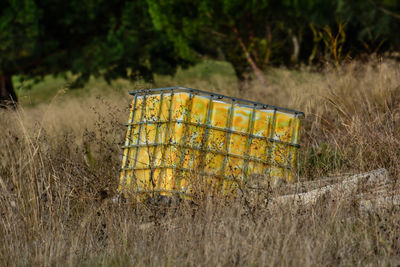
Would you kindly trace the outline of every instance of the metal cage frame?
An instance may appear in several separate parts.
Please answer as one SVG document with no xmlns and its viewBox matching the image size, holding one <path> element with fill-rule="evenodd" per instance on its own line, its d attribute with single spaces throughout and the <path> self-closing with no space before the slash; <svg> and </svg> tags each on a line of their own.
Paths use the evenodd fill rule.
<svg viewBox="0 0 400 267">
<path fill-rule="evenodd" d="M 293 153 L 289 151 L 289 157 L 293 157 L 300 145 L 293 142 L 295 126 L 292 126 L 292 131 L 291 142 L 287 142 L 274 139 L 275 123 L 277 111 L 292 114 L 294 115 L 294 119 L 304 117 L 304 112 L 294 110 L 242 99 L 190 88 L 180 87 L 167 87 L 133 91 L 129 92 L 134 98 L 131 117 L 128 123 L 125 124 L 128 128 L 126 144 L 121 148 L 128 151 L 124 155 L 121 177 L 121 182 L 122 187 L 126 186 L 126 170 L 146 170 L 150 168 L 157 169 L 174 169 L 180 172 L 192 170 L 182 167 L 185 151 L 190 149 L 202 153 L 212 153 L 224 156 L 221 175 L 211 174 L 204 172 L 201 173 L 202 176 L 211 176 L 228 180 L 237 179 L 223 175 L 229 158 L 239 158 L 244 161 L 244 165 L 242 181 L 246 182 L 249 176 L 248 167 L 251 161 L 271 166 L 271 144 L 277 143 L 296 148 Z M 206 123 L 195 123 L 190 121 L 190 111 L 185 115 L 183 120 L 171 120 L 173 100 L 174 93 L 189 93 L 190 106 L 192 105 L 194 96 L 200 96 L 209 98 L 208 110 L 206 117 Z M 143 125 L 155 124 L 157 133 L 163 123 L 168 127 L 173 123 L 181 123 L 184 127 L 183 143 L 178 143 L 158 142 L 141 144 L 140 135 Z M 180 154 L 179 163 L 175 165 L 166 166 L 165 153 L 163 152 L 160 166 L 151 166 L 148 168 L 137 168 L 136 165 L 138 158 L 139 151 L 141 147 L 154 147 L 154 154 L 159 145 L 164 151 L 170 146 L 175 146 L 183 149 Z M 168 119 L 161 120 L 161 103 L 157 120 L 151 121 L 144 121 L 143 117 L 146 100 L 146 96 L 160 94 L 160 100 L 162 104 L 165 94 L 171 95 L 171 99 L 168 111 Z M 272 124 L 269 137 L 259 136 L 253 134 L 255 115 L 257 109 L 273 111 Z M 210 124 L 212 112 L 212 104 L 214 100 L 223 100 L 225 103 L 230 104 L 228 125 L 224 128 L 216 127 Z M 252 109 L 251 115 L 250 128 L 248 132 L 243 132 L 232 130 L 232 119 L 235 107 L 244 107 Z M 210 130 L 214 130 L 226 132 L 225 147 L 225 152 L 208 148 L 207 143 Z M 231 134 L 247 136 L 246 154 L 240 155 L 230 153 L 228 148 Z M 268 142 L 267 160 L 249 156 L 249 151 L 253 139 L 262 140 Z M 186 144 L 187 132 L 190 125 L 200 127 L 204 129 L 204 137 L 200 146 L 190 146 Z M 134 114 L 137 109 L 136 104 L 139 96 L 143 96 L 143 100 L 139 122 L 134 121 Z M 134 127 L 138 126 L 139 135 L 135 144 L 130 143 Z M 128 157 L 131 149 L 135 150 L 134 163 L 130 165 Z M 280 168 L 292 169 L 290 158 L 286 166 L 276 166 Z M 150 193 L 146 190 L 140 190 L 136 189 L 136 192 L 145 193 Z M 204 158 L 200 166 L 204 167 Z M 167 138 L 168 129 L 165 134 Z M 158 191 L 154 190 L 150 192 Z"/>
</svg>

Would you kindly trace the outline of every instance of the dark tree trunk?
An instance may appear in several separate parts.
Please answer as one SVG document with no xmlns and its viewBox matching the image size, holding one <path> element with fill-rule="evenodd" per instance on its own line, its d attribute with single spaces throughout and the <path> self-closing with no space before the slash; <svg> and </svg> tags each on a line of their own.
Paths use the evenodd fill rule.
<svg viewBox="0 0 400 267">
<path fill-rule="evenodd" d="M 291 29 L 289 29 L 288 32 L 288 34 L 292 42 L 293 46 L 293 52 L 290 59 L 292 65 L 297 65 L 298 63 L 299 56 L 300 50 L 300 46 L 299 41 L 296 35 L 294 34 L 293 33 Z"/>
<path fill-rule="evenodd" d="M 14 107 L 17 102 L 17 96 L 16 96 L 12 82 L 12 76 L 8 74 L 0 74 L 0 108 L 13 107 Z"/>
<path fill-rule="evenodd" d="M 265 86 L 267 83 L 265 77 L 265 75 L 258 65 L 257 65 L 255 61 L 250 54 L 249 51 L 239 33 L 238 29 L 235 27 L 233 27 L 234 32 L 236 36 L 236 38 L 242 50 L 244 55 L 256 78 L 259 82 L 261 85 Z"/>
<path fill-rule="evenodd" d="M 238 85 L 239 93 L 243 93 L 249 90 L 250 88 L 251 82 L 251 78 L 250 73 L 249 73 L 242 68 L 242 66 L 240 66 L 230 63 L 232 64 L 235 71 L 235 74 L 238 80 Z"/>
<path fill-rule="evenodd" d="M 241 49 L 234 40 L 232 41 L 229 40 L 224 43 L 223 49 L 225 57 L 225 60 L 231 63 L 238 81 L 238 88 L 240 93 L 244 93 L 249 89 L 251 82 L 251 75 L 250 75 L 252 71 L 246 59 L 243 54 Z"/>
</svg>

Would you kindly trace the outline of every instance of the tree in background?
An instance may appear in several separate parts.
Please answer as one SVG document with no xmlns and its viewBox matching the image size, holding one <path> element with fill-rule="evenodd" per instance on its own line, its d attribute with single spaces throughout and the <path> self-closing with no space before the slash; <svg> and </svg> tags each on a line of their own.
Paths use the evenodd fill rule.
<svg viewBox="0 0 400 267">
<path fill-rule="evenodd" d="M 156 28 L 165 32 L 170 40 L 174 43 L 175 50 L 181 57 L 193 60 L 206 47 L 206 51 L 222 52 L 226 60 L 232 64 L 240 83 L 246 83 L 246 78 L 251 72 L 261 84 L 266 84 L 264 72 L 268 67 L 280 65 L 291 66 L 297 66 L 301 63 L 309 64 L 321 61 L 331 60 L 337 63 L 350 56 L 373 51 L 370 48 L 375 47 L 374 51 L 383 52 L 389 49 L 399 50 L 399 36 L 400 24 L 395 11 L 400 9 L 400 3 L 395 0 L 357 0 L 353 1 L 335 0 L 251 0 L 201 0 L 196 1 L 180 0 L 148 0 L 149 10 Z"/>
<path fill-rule="evenodd" d="M 18 75 L 24 77 L 39 78 L 49 74 L 65 74 L 70 71 L 76 78 L 74 86 L 81 85 L 88 80 L 91 75 L 104 77 L 108 81 L 121 77 L 130 79 L 143 78 L 151 80 L 153 73 L 168 74 L 174 74 L 178 66 L 186 66 L 190 64 L 190 60 L 180 58 L 174 51 L 173 44 L 159 31 L 155 30 L 149 15 L 146 2 L 142 0 L 123 1 L 89 0 L 85 1 L 71 0 L 43 0 L 39 1 L 31 0 L 9 0 L 0 2 L 0 105 L 17 100 L 12 83 L 12 75 Z"/>
<path fill-rule="evenodd" d="M 400 35 L 398 34 L 400 31 L 400 1 L 396 0 L 364 0 L 344 1 L 342 0 L 338 6 L 338 12 L 341 17 L 347 26 L 346 30 L 348 40 L 347 44 L 348 50 L 352 51 L 355 54 L 364 52 L 373 53 L 378 53 L 388 51 L 400 51 Z"/>
<path fill-rule="evenodd" d="M 231 63 L 240 82 L 245 82 L 249 72 L 253 72 L 261 83 L 266 83 L 262 70 L 269 62 L 274 45 L 272 38 L 274 34 L 279 35 L 281 28 L 277 19 L 279 11 L 279 1 L 271 2 L 267 0 L 243 1 L 218 1 L 210 0 L 198 1 L 176 0 L 148 0 L 150 13 L 157 29 L 164 31 L 175 46 L 175 52 L 184 58 L 193 59 L 203 50 L 211 51 L 215 54 L 220 50 L 227 61 Z M 281 38 L 278 42 L 286 42 Z"/>
<path fill-rule="evenodd" d="M 366 53 L 377 53 L 400 50 L 400 2 L 396 0 L 250 0 L 117 0 L 113 1 L 101 0 L 5 0 L 0 2 L 0 106 L 9 101 L 17 101 L 12 82 L 13 75 L 37 79 L 49 74 L 53 75 L 71 73 L 76 77 L 74 86 L 81 86 L 91 75 L 104 77 L 108 82 L 119 77 L 134 79 L 140 77 L 151 80 L 154 73 L 173 75 L 179 66 L 186 67 L 206 57 L 223 58 L 232 64 L 239 82 L 239 88 L 245 89 L 252 75 L 262 84 L 266 84 L 264 72 L 271 66 L 285 65 L 290 67 L 328 61 L 338 63 L 344 59 Z"/>
<path fill-rule="evenodd" d="M 0 4 L 0 74 L 0 101 L 18 101 L 12 85 L 12 75 L 17 72 L 17 69 L 29 64 L 27 57 L 32 54 L 35 54 L 38 49 L 36 44 L 39 34 L 38 17 L 40 16 L 40 12 L 33 1 L 26 0 L 24 3 L 15 1 L 1 1 Z"/>
</svg>

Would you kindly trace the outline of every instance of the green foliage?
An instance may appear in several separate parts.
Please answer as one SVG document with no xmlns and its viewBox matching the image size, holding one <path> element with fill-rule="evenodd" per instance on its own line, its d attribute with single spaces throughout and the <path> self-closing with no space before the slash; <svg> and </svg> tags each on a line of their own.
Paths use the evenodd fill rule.
<svg viewBox="0 0 400 267">
<path fill-rule="evenodd" d="M 196 1 L 178 0 L 147 0 L 153 22 L 159 30 L 163 30 L 174 44 L 175 52 L 184 58 L 194 60 L 197 55 L 215 55 L 221 52 L 234 67 L 238 77 L 250 71 L 256 67 L 264 70 L 271 65 L 283 65 L 293 66 L 301 62 L 310 63 L 328 59 L 337 62 L 343 60 L 348 55 L 357 55 L 361 53 L 383 52 L 389 49 L 400 50 L 400 44 L 398 30 L 400 26 L 400 21 L 395 10 L 400 10 L 400 2 L 393 0 L 346 1 L 340 0 L 308 0 L 304 1 L 292 0 L 277 1 L 273 0 L 236 1 L 215 0 Z"/>
<path fill-rule="evenodd" d="M 0 6 L 1 13 L 0 20 L 0 73 L 7 72 L 27 63 L 26 58 L 36 53 L 39 49 L 37 40 L 38 40 L 40 34 L 39 19 L 42 14 L 33 0 L 22 1 L 14 0 L 12 1 L 1 1 Z"/>
<path fill-rule="evenodd" d="M 345 168 L 348 163 L 345 156 L 342 152 L 326 143 L 322 143 L 317 147 L 312 147 L 304 154 L 299 163 L 300 176 L 305 177 L 320 177 L 329 173 L 334 173 Z"/>
<path fill-rule="evenodd" d="M 337 63 L 346 58 L 364 53 L 375 53 L 400 50 L 400 2 L 396 0 L 356 0 L 352 1 L 336 0 L 250 0 L 204 0 L 200 1 L 176 0 L 89 0 L 85 1 L 71 0 L 6 0 L 0 2 L 0 79 L 3 86 L 0 91 L 0 102 L 5 92 L 13 89 L 3 87 L 13 75 L 38 78 L 48 74 L 59 74 L 72 73 L 77 79 L 74 86 L 80 86 L 92 76 L 103 77 L 109 82 L 119 77 L 131 79 L 143 78 L 149 81 L 156 74 L 174 75 L 178 66 L 186 67 L 206 57 L 224 59 L 231 63 L 240 81 L 247 81 L 250 72 L 259 77 L 270 66 L 284 65 L 294 67 L 304 63 L 317 63 L 328 60 Z"/>
<path fill-rule="evenodd" d="M 44 0 L 40 1 L 28 0 L 9 0 L 0 2 L 0 74 L 6 74 L 33 77 L 43 76 L 47 74 L 64 74 L 69 71 L 78 77 L 75 85 L 80 85 L 88 80 L 91 75 L 102 76 L 108 81 L 121 77 L 135 79 L 139 77 L 151 80 L 153 73 L 168 74 L 174 74 L 178 66 L 187 66 L 191 62 L 182 59 L 173 52 L 173 46 L 164 34 L 154 28 L 147 9 L 147 5 L 144 0 L 134 1 L 118 1 L 95 0 L 81 1 L 73 0 L 69 1 L 61 0 L 54 1 Z"/>
</svg>

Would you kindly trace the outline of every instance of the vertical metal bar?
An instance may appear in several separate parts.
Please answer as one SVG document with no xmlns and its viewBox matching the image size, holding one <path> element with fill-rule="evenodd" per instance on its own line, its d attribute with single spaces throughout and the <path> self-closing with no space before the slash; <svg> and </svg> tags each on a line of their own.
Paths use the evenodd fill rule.
<svg viewBox="0 0 400 267">
<path fill-rule="evenodd" d="M 246 150 L 244 166 L 244 175 L 243 179 L 245 183 L 246 182 L 248 177 L 247 171 L 248 172 L 249 157 L 249 153 L 251 144 L 253 138 L 253 134 L 255 119 L 256 108 L 257 104 L 253 104 L 252 114 L 251 119 L 249 132 L 247 146 L 246 145 Z"/>
<path fill-rule="evenodd" d="M 137 161 L 139 152 L 139 146 L 141 134 L 142 127 L 143 123 L 144 111 L 146 104 L 146 94 L 144 94 L 143 97 L 141 112 L 139 124 L 138 135 L 136 146 L 135 158 L 133 163 L 132 170 L 133 172 L 136 166 Z M 132 182 L 131 185 L 132 187 Z"/>
<path fill-rule="evenodd" d="M 122 167 L 123 168 L 122 173 L 123 171 L 123 176 L 122 187 L 125 187 L 127 178 L 126 175 L 126 165 L 130 166 L 129 165 L 130 149 L 131 149 L 130 144 L 131 146 L 131 140 L 133 133 L 132 125 L 134 118 L 136 109 L 137 95 L 137 93 L 134 98 L 134 102 L 132 108 L 131 114 L 129 115 L 132 115 L 128 122 L 127 136 L 125 142 L 126 151 L 124 151 L 123 161 L 122 162 L 124 163 Z"/>
<path fill-rule="evenodd" d="M 297 148 L 293 146 L 296 132 L 297 121 L 298 115 L 296 112 L 293 119 L 292 129 L 291 140 L 289 145 L 288 143 L 289 149 L 288 162 L 287 166 L 289 170 L 289 167 L 291 172 L 293 169 L 292 163 L 293 155 L 297 149 Z"/>
<path fill-rule="evenodd" d="M 192 171 L 194 170 L 198 171 L 200 166 L 195 166 L 196 158 L 196 152 L 202 151 L 201 150 L 201 145 L 200 148 L 195 144 L 195 141 L 191 147 L 192 150 L 191 153 L 190 161 L 192 165 Z M 199 121 L 197 126 L 194 126 L 197 131 L 198 131 L 201 123 Z M 196 90 L 194 94 L 196 97 L 197 95 Z"/>
<path fill-rule="evenodd" d="M 154 144 L 152 160 L 151 165 L 151 171 L 152 175 L 154 175 L 153 171 L 154 165 L 156 154 L 157 148 L 161 145 L 157 145 L 159 138 L 159 131 L 161 124 L 160 119 L 161 121 L 161 115 L 163 102 L 164 92 L 163 90 L 160 95 L 160 101 L 158 114 L 157 118 L 157 122 Z M 149 177 L 152 179 L 153 179 L 153 177 Z M 160 180 L 160 177 L 159 178 Z"/>
<path fill-rule="evenodd" d="M 212 94 L 211 93 L 210 98 L 209 105 L 207 113 L 206 122 L 203 139 L 202 150 L 202 155 L 200 161 L 201 161 L 200 166 L 201 171 L 204 167 L 204 162 L 207 153 L 205 151 L 207 145 L 209 130 L 210 123 L 211 119 L 212 111 L 212 107 L 214 95 Z"/>
<path fill-rule="evenodd" d="M 268 153 L 266 163 L 267 164 L 269 165 L 269 171 L 271 171 L 272 164 L 271 161 L 271 155 L 273 147 L 274 139 L 273 139 L 275 127 L 276 113 L 276 108 L 274 108 L 273 118 L 272 119 L 271 126 L 271 130 L 269 142 L 269 148 L 267 145 Z"/>
<path fill-rule="evenodd" d="M 229 144 L 231 135 L 232 127 L 232 122 L 234 111 L 234 105 L 235 99 L 231 99 L 231 104 L 228 121 L 226 137 L 225 144 L 225 152 L 224 159 L 222 167 L 222 173 L 225 173 L 225 169 L 229 158 Z M 226 178 L 225 176 L 224 178 Z"/>
<path fill-rule="evenodd" d="M 160 187 L 162 178 L 163 178 L 163 175 L 165 175 L 166 168 L 165 164 L 166 158 L 166 151 L 168 148 L 168 144 L 167 140 L 169 135 L 169 131 L 171 126 L 171 120 L 173 103 L 174 93 L 172 88 L 170 96 L 170 103 L 168 111 L 168 118 L 166 124 L 166 129 L 162 146 L 163 147 L 162 156 L 162 162 L 161 160 L 162 169 L 160 172 L 160 179 L 159 179 L 157 187 Z M 162 172 L 162 176 L 161 174 Z"/>
<path fill-rule="evenodd" d="M 182 142 L 181 150 L 181 154 L 179 162 L 179 167 L 182 167 L 183 163 L 184 156 L 185 154 L 185 150 L 184 146 L 186 145 L 186 139 L 188 135 L 189 127 L 188 123 L 190 118 L 192 106 L 193 104 L 193 93 L 194 92 L 190 91 L 189 98 L 189 104 L 187 112 L 185 115 L 184 124 L 184 134 Z M 177 189 L 179 185 L 178 182 L 180 182 L 183 172 L 183 170 L 181 170 L 179 175 L 175 182 L 175 186 Z"/>
</svg>

